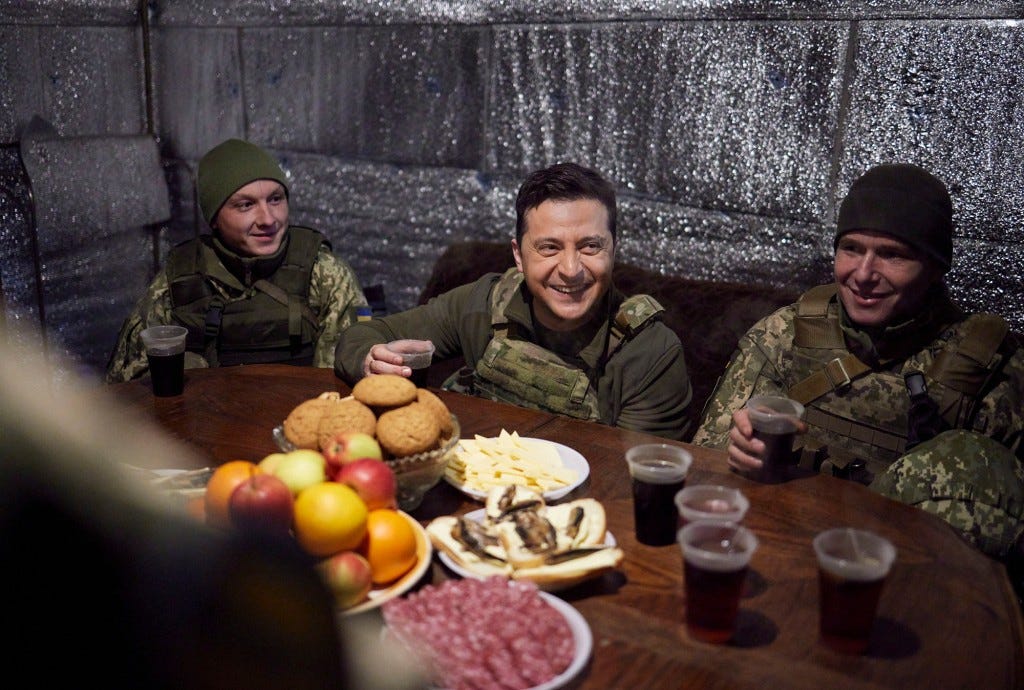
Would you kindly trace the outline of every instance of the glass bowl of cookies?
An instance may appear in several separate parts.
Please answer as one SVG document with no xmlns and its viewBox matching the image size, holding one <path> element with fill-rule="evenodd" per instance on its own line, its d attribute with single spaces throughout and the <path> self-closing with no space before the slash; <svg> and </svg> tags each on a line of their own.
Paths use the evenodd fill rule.
<svg viewBox="0 0 1024 690">
<path fill-rule="evenodd" d="M 418 507 L 427 492 L 441 481 L 451 455 L 460 438 L 460 423 L 439 397 L 428 389 L 420 388 L 403 376 L 375 375 L 363 378 L 353 386 L 352 395 L 345 397 L 333 391 L 323 393 L 296 406 L 281 425 L 274 428 L 272 434 L 276 444 L 284 453 L 303 447 L 322 451 L 339 433 L 355 431 L 370 434 L 378 440 L 384 459 L 395 473 L 398 488 L 397 499 L 399 509 L 408 512 Z"/>
</svg>

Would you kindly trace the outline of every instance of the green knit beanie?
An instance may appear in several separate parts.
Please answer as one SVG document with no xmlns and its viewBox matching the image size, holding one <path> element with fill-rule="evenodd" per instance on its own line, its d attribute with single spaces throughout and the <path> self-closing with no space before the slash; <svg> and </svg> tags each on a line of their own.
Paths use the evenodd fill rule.
<svg viewBox="0 0 1024 690">
<path fill-rule="evenodd" d="M 238 139 L 229 139 L 214 147 L 201 158 L 198 165 L 197 180 L 198 198 L 202 214 L 208 225 L 212 225 L 214 219 L 222 206 L 237 190 L 255 180 L 268 179 L 279 182 L 288 194 L 288 185 L 286 177 L 276 160 L 267 152 L 254 144 Z"/>
</svg>

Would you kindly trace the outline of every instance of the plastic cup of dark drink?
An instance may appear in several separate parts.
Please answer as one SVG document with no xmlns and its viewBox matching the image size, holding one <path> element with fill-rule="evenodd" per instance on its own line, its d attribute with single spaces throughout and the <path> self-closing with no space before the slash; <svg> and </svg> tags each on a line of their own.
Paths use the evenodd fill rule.
<svg viewBox="0 0 1024 690">
<path fill-rule="evenodd" d="M 634 508 L 636 539 L 643 544 L 658 546 L 672 544 L 676 541 L 677 513 L 673 497 L 684 487 L 687 474 L 692 462 L 692 455 L 682 447 L 666 444 L 655 443 L 635 446 L 625 451 L 631 477 Z"/>
<path fill-rule="evenodd" d="M 749 398 L 746 406 L 755 437 L 763 441 L 766 447 L 763 458 L 763 465 L 758 477 L 764 483 L 777 483 L 785 481 L 788 477 L 793 458 L 793 442 L 798 426 L 798 422 L 804 414 L 804 407 L 801 403 L 783 396 L 760 395 Z"/>
<path fill-rule="evenodd" d="M 678 531 L 677 538 L 683 554 L 687 630 L 692 637 L 703 642 L 722 643 L 729 641 L 735 633 L 740 601 L 751 558 L 759 543 L 755 535 L 748 529 L 731 522 L 714 522 L 698 520 L 689 523 Z"/>
<path fill-rule="evenodd" d="M 749 507 L 749 500 L 741 491 L 735 488 L 718 485 L 694 485 L 684 487 L 674 498 L 678 514 L 677 524 L 681 527 L 693 521 L 729 522 L 738 523 L 742 521 Z"/>
<path fill-rule="evenodd" d="M 872 532 L 848 528 L 835 528 L 818 534 L 812 542 L 819 566 L 820 604 L 820 636 L 824 644 L 837 651 L 852 654 L 861 654 L 868 646 L 882 589 L 896 555 L 896 549 L 888 540 Z"/>
<path fill-rule="evenodd" d="M 172 325 L 151 326 L 142 331 L 141 336 L 147 355 L 153 391 L 155 395 L 161 397 L 182 395 L 184 384 L 184 359 L 187 329 L 181 326 Z"/>
<path fill-rule="evenodd" d="M 403 355 L 403 366 L 408 366 L 412 371 L 411 381 L 419 387 L 426 386 L 427 373 L 431 364 L 435 348 L 432 342 L 427 340 L 403 339 L 389 342 L 386 346 L 388 350 Z"/>
</svg>

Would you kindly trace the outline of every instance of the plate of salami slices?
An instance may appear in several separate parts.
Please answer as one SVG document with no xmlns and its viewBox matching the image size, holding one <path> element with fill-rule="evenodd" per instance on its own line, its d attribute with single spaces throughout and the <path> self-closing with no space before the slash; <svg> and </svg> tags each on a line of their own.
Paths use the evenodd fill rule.
<svg viewBox="0 0 1024 690">
<path fill-rule="evenodd" d="M 552 595 L 538 590 L 532 583 L 511 581 L 498 577 L 483 579 L 450 580 L 437 585 L 429 585 L 407 597 L 389 602 L 381 608 L 387 633 L 435 672 L 433 680 L 436 688 L 467 687 L 466 678 L 478 683 L 488 677 L 494 687 L 520 688 L 524 690 L 553 690 L 563 687 L 579 674 L 590 658 L 593 647 L 592 633 L 585 619 L 572 605 Z M 477 654 L 467 655 L 465 649 L 477 649 Z M 466 617 L 465 610 L 474 610 L 474 616 Z"/>
</svg>

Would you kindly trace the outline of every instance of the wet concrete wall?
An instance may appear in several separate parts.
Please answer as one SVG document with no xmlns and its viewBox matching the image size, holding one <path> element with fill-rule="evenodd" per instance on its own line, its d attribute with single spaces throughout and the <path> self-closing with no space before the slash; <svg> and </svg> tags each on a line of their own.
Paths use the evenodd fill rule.
<svg viewBox="0 0 1024 690">
<path fill-rule="evenodd" d="M 245 137 L 274 150 L 292 179 L 293 220 L 322 229 L 367 285 L 382 283 L 391 309 L 411 307 L 443 247 L 461 239 L 508 239 L 514 230 L 513 197 L 521 177 L 532 169 L 569 158 L 595 166 L 617 183 L 621 201 L 621 259 L 674 275 L 801 288 L 827 280 L 836 207 L 851 180 L 876 162 L 907 161 L 926 166 L 950 186 L 956 211 L 955 264 L 948 280 L 955 296 L 969 309 L 999 312 L 1024 331 L 1022 268 L 1024 264 L 1024 156 L 1020 74 L 1024 73 L 1024 2 L 946 2 L 562 1 L 498 0 L 483 2 L 153 0 L 138 2 L 8 2 L 0 5 L 0 142 L 16 143 L 26 120 L 39 113 L 64 137 L 155 135 L 168 182 L 172 219 L 157 236 L 156 253 L 198 231 L 190 175 L 200 154 L 226 137 Z M 16 255 L 0 249 L 9 314 L 39 293 L 24 262 L 32 249 L 21 245 Z M 0 192 L 0 245 L 18 246 L 26 221 L 22 204 Z M 131 280 L 109 280 L 114 315 L 145 287 L 134 273 Z M 98 245 L 93 256 L 75 255 L 76 267 L 118 275 L 110 250 Z M 82 313 L 104 308 L 82 294 Z M 88 189 L 89 172 L 69 170 Z"/>
</svg>

